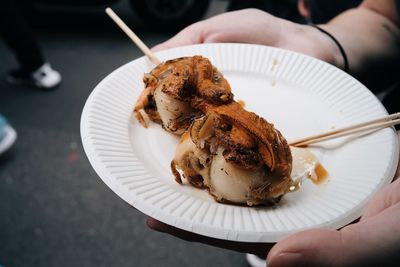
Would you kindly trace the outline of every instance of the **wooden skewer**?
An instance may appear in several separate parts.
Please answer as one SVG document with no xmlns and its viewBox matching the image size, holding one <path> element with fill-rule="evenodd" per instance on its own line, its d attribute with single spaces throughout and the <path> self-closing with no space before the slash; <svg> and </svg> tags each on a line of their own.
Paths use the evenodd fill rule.
<svg viewBox="0 0 400 267">
<path fill-rule="evenodd" d="M 112 9 L 108 7 L 105 11 L 111 18 L 128 36 L 139 48 L 150 60 L 150 61 L 156 65 L 160 64 L 161 62 L 154 54 L 141 40 L 121 19 L 120 18 Z"/>
<path fill-rule="evenodd" d="M 364 127 L 357 128 L 355 129 L 334 134 L 320 138 L 314 139 L 307 141 L 295 144 L 294 146 L 303 146 L 315 143 L 329 140 L 353 134 L 358 133 L 369 131 L 378 130 L 383 128 L 400 124 L 400 119 L 396 119 L 398 120 L 386 121 L 388 122 L 382 122 L 374 124 Z"/>
<path fill-rule="evenodd" d="M 395 125 L 400 124 L 400 113 L 396 113 L 391 115 L 381 118 L 365 122 L 350 126 L 335 130 L 316 135 L 301 139 L 290 143 L 291 146 L 303 146 L 319 142 L 325 141 L 344 136 L 348 135 L 362 132 L 375 130 L 390 126 L 394 126 Z"/>
<path fill-rule="evenodd" d="M 310 140 L 317 139 L 327 136 L 333 135 L 342 132 L 351 130 L 357 128 L 380 122 L 387 121 L 400 118 L 400 112 L 396 113 L 376 119 L 353 125 L 338 129 L 330 131 L 315 135 L 304 138 L 291 142 L 290 145 L 296 145 L 296 144 L 305 142 Z"/>
</svg>

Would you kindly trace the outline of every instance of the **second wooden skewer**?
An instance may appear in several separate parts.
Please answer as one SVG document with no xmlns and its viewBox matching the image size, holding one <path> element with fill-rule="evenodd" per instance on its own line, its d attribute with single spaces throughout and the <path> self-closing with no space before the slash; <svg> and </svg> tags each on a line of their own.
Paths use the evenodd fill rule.
<svg viewBox="0 0 400 267">
<path fill-rule="evenodd" d="M 335 130 L 312 136 L 295 141 L 290 143 L 290 145 L 295 146 L 303 146 L 319 142 L 325 141 L 344 136 L 352 134 L 364 132 L 368 131 L 377 130 L 383 128 L 400 124 L 400 113 L 396 113 L 382 118 L 372 120 L 354 125 Z"/>
</svg>

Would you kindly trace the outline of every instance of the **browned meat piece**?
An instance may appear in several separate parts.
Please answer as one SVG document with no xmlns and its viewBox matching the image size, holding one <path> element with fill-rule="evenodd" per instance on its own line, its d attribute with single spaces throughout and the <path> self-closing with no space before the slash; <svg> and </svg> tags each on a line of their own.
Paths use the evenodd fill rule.
<svg viewBox="0 0 400 267">
<path fill-rule="evenodd" d="M 274 128 L 270 123 L 253 113 L 243 109 L 235 101 L 230 104 L 209 108 L 204 116 L 195 120 L 189 130 L 189 134 L 183 136 L 177 148 L 175 157 L 171 165 L 178 182 L 182 180 L 176 168 L 181 169 L 185 178 L 194 186 L 207 188 L 217 201 L 251 205 L 268 204 L 276 203 L 282 195 L 289 191 L 291 184 L 292 157 L 288 144 L 279 131 Z"/>
<path fill-rule="evenodd" d="M 162 125 L 167 130 L 177 134 L 181 134 L 187 129 L 194 118 L 199 116 L 203 113 L 192 105 L 192 100 L 195 98 L 214 105 L 220 105 L 232 102 L 233 98 L 229 84 L 207 58 L 198 56 L 192 57 L 185 57 L 167 61 L 159 65 L 144 77 L 145 88 L 138 100 L 135 106 L 134 112 L 136 117 L 142 125 L 147 126 L 145 118 L 145 112 L 151 120 Z"/>
</svg>

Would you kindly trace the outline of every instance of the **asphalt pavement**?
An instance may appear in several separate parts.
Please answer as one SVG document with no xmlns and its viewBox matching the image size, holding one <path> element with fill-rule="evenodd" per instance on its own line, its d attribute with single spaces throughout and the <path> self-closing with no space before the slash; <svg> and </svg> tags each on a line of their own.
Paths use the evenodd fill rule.
<svg viewBox="0 0 400 267">
<path fill-rule="evenodd" d="M 7 84 L 4 78 L 8 70 L 17 67 L 16 61 L 4 44 L 0 41 L 0 113 L 6 115 L 18 133 L 17 143 L 8 153 L 0 157 L 0 266 L 8 267 L 19 266 L 195 266 L 247 266 L 244 255 L 226 250 L 184 241 L 149 229 L 146 225 L 146 216 L 128 205 L 107 187 L 97 176 L 87 159 L 82 147 L 79 130 L 80 116 L 86 99 L 97 83 L 116 68 L 143 55 L 105 16 L 102 7 L 82 9 L 58 7 L 43 9 L 36 28 L 45 53 L 54 68 L 61 72 L 64 80 L 56 91 L 47 92 L 25 87 L 14 87 Z M 123 3 L 114 8 L 138 33 L 149 47 L 169 38 L 172 33 L 154 33 L 147 30 Z M 209 14 L 222 12 L 221 1 Z"/>
</svg>

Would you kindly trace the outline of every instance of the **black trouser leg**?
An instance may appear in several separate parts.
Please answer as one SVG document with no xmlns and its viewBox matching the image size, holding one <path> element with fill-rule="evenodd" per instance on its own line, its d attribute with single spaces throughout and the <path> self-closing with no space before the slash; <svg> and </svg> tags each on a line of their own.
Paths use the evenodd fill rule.
<svg viewBox="0 0 400 267">
<path fill-rule="evenodd" d="M 43 65 L 45 61 L 34 33 L 29 21 L 33 11 L 30 1 L 12 0 L 2 0 L 0 7 L 0 32 L 5 42 L 14 53 L 21 67 L 25 71 L 30 72 Z"/>
</svg>

